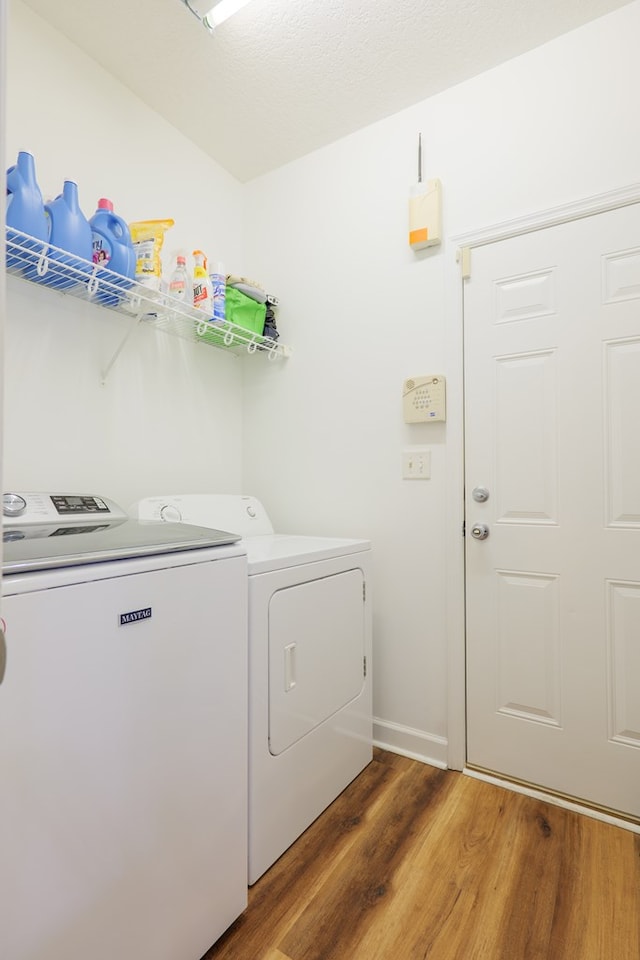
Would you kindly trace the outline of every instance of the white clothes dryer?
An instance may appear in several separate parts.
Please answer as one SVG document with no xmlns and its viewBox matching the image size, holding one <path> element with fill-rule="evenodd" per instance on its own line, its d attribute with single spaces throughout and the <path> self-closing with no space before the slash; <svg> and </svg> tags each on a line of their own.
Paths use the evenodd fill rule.
<svg viewBox="0 0 640 960">
<path fill-rule="evenodd" d="M 226 529 L 241 535 L 248 562 L 249 637 L 249 884 L 253 884 L 368 764 L 372 757 L 371 649 L 372 643 L 371 591 L 371 545 L 369 541 L 275 534 L 264 507 L 255 497 L 215 495 L 173 495 L 148 498 L 133 506 L 131 513 L 141 519 L 173 521 Z"/>
</svg>

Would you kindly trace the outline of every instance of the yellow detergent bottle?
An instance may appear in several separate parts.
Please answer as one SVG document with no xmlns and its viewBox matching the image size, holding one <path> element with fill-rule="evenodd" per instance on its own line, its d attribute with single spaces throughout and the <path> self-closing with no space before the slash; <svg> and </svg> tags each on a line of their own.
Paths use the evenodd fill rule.
<svg viewBox="0 0 640 960">
<path fill-rule="evenodd" d="M 208 319 L 213 316 L 213 296 L 212 285 L 208 275 L 207 266 L 207 259 L 204 253 L 200 250 L 194 250 L 193 255 L 195 263 L 193 274 L 193 305 L 207 314 Z"/>
</svg>

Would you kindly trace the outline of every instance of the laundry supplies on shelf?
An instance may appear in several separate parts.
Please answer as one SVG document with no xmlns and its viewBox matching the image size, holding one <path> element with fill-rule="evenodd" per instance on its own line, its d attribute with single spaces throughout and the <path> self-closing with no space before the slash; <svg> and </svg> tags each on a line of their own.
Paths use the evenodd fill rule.
<svg viewBox="0 0 640 960">
<path fill-rule="evenodd" d="M 240 276 L 230 275 L 227 279 L 228 289 L 232 289 L 236 292 L 232 296 L 235 302 L 235 307 L 227 317 L 237 325 L 251 329 L 255 329 L 256 323 L 263 337 L 276 341 L 279 337 L 276 321 L 275 308 L 279 302 L 278 298 L 266 292 L 264 288 L 257 282 Z M 245 297 L 265 307 L 264 313 L 248 307 Z"/>
<path fill-rule="evenodd" d="M 124 335 L 124 339 L 101 372 L 103 382 L 137 322 L 195 343 L 204 342 L 225 350 L 266 353 L 268 360 L 290 356 L 291 349 L 275 341 L 279 340 L 272 308 L 278 302 L 258 284 L 241 277 L 228 277 L 220 260 L 209 276 L 206 257 L 202 249 L 193 251 L 195 267 L 191 272 L 184 247 L 172 253 L 173 269 L 163 277 L 162 250 L 166 231 L 175 225 L 173 219 L 138 220 L 129 223 L 115 213 L 112 200 L 102 197 L 89 220 L 80 208 L 78 183 L 65 178 L 61 193 L 45 202 L 36 177 L 34 156 L 21 150 L 6 176 L 6 273 L 43 285 L 111 310 L 134 321 Z"/>
<path fill-rule="evenodd" d="M 261 304 L 266 303 L 268 296 L 263 287 L 255 281 L 236 275 L 229 275 L 227 278 L 227 284 L 250 298 Z"/>
<path fill-rule="evenodd" d="M 17 158 L 17 162 L 7 170 L 6 181 L 6 224 L 8 241 L 17 240 L 20 234 L 26 236 L 26 240 L 19 238 L 24 251 L 21 257 L 14 257 L 7 253 L 7 267 L 26 269 L 31 264 L 37 262 L 49 235 L 49 222 L 46 215 L 42 195 L 36 179 L 34 156 L 26 151 L 19 151 Z M 33 250 L 33 256 L 29 256 L 29 250 Z"/>
<path fill-rule="evenodd" d="M 261 335 L 263 331 L 266 313 L 266 307 L 264 302 L 260 303 L 234 286 L 228 286 L 226 292 L 226 319 L 242 328 Z"/>
<path fill-rule="evenodd" d="M 271 341 L 275 341 L 279 339 L 279 333 L 277 329 L 276 319 L 273 300 L 276 298 L 269 297 L 267 301 L 265 320 L 263 331 L 263 336 Z"/>
<path fill-rule="evenodd" d="M 195 262 L 193 276 L 193 306 L 197 309 L 202 311 L 210 319 L 213 315 L 213 295 L 212 284 L 207 271 L 207 259 L 205 254 L 200 250 L 194 250 L 193 255 Z"/>
<path fill-rule="evenodd" d="M 203 342 L 222 349 L 234 348 L 233 352 L 264 353 L 270 361 L 291 356 L 291 347 L 278 342 L 278 332 L 270 327 L 261 335 L 226 319 L 218 324 L 187 302 L 180 302 L 166 292 L 160 292 L 121 276 L 91 261 L 85 261 L 79 282 L 60 292 L 73 298 L 93 302 L 137 323 L 144 321 L 145 325 L 197 344 Z M 21 232 L 6 228 L 7 273 L 28 282 L 34 262 L 48 270 L 48 253 L 64 253 Z M 102 372 L 103 382 L 133 328 L 124 334 L 124 340 Z M 118 304 L 109 304 L 98 296 L 101 291 L 117 295 Z M 35 253 L 37 243 L 41 248 L 40 253 Z"/>
<path fill-rule="evenodd" d="M 232 347 L 244 342 L 250 342 L 253 336 L 262 339 L 265 322 L 266 308 L 264 304 L 260 304 L 246 296 L 236 289 L 227 285 L 225 293 L 225 317 L 223 321 L 218 321 L 214 318 L 210 323 L 198 325 L 198 333 L 205 341 L 224 347 Z"/>
<path fill-rule="evenodd" d="M 179 301 L 185 303 L 190 303 L 192 292 L 192 281 L 186 265 L 186 257 L 183 253 L 176 256 L 176 263 L 169 284 L 169 295 Z"/>
<path fill-rule="evenodd" d="M 218 262 L 215 272 L 210 275 L 213 297 L 213 318 L 214 322 L 221 322 L 225 320 L 226 314 L 226 289 L 227 277 L 222 263 Z"/>
<path fill-rule="evenodd" d="M 68 289 L 83 280 L 87 262 L 92 258 L 92 228 L 79 206 L 78 187 L 74 181 L 65 180 L 62 193 L 44 206 L 49 222 L 49 248 L 47 252 L 47 269 L 33 267 L 33 275 L 29 276 L 57 289 Z"/>
<path fill-rule="evenodd" d="M 124 277 L 123 282 L 116 281 L 117 285 L 122 285 L 125 289 L 132 285 L 126 282 L 135 279 L 136 258 L 129 228 L 126 222 L 119 216 L 115 214 L 112 201 L 106 198 L 100 198 L 97 209 L 90 221 L 92 233 L 92 262 Z M 122 300 L 119 295 L 101 288 L 97 290 L 96 299 L 107 306 L 115 306 Z"/>
<path fill-rule="evenodd" d="M 129 224 L 136 259 L 135 276 L 138 283 L 144 284 L 154 290 L 161 290 L 162 268 L 161 252 L 166 231 L 174 225 L 174 220 L 170 219 L 156 220 L 136 221 Z"/>
</svg>

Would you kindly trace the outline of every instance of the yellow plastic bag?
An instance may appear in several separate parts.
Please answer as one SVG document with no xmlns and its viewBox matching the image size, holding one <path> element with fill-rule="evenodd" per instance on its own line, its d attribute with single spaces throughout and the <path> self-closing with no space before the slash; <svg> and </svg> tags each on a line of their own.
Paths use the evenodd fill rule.
<svg viewBox="0 0 640 960">
<path fill-rule="evenodd" d="M 174 220 L 169 219 L 132 222 L 129 226 L 136 259 L 136 269 L 135 276 L 137 281 L 159 289 L 162 272 L 161 250 L 163 245 L 165 232 L 174 225 Z"/>
</svg>

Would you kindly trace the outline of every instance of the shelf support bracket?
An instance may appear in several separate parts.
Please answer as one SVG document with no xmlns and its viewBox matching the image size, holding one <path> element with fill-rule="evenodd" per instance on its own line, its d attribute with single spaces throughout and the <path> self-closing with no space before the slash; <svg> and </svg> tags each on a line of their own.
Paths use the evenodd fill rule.
<svg viewBox="0 0 640 960">
<path fill-rule="evenodd" d="M 125 334 L 112 356 L 110 360 L 102 372 L 101 379 L 101 386 L 105 385 L 109 374 L 122 351 L 124 347 L 131 337 L 134 331 L 138 327 L 143 317 L 142 313 L 136 317 L 130 325 L 128 330 Z"/>
</svg>

